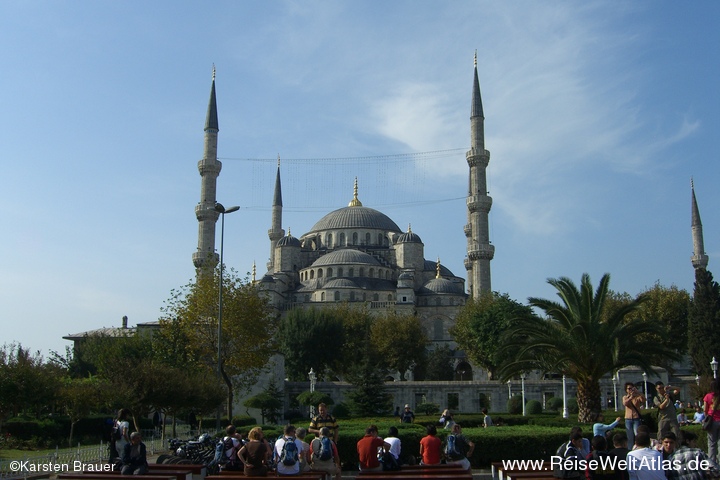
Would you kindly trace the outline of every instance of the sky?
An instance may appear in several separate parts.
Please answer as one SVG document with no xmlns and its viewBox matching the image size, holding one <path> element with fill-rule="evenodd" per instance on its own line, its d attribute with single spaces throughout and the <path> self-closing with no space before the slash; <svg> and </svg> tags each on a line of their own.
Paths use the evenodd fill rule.
<svg viewBox="0 0 720 480">
<path fill-rule="evenodd" d="M 298 238 L 328 212 L 348 205 L 356 176 L 363 205 L 384 212 L 404 230 L 410 224 L 425 244 L 425 254 L 464 278 L 467 169 L 465 154 L 470 142 L 469 116 L 475 51 L 485 116 L 486 148 L 491 152 L 487 186 L 491 197 L 492 288 L 524 303 L 528 297 L 555 298 L 547 279 L 566 276 L 577 282 L 587 271 L 595 284 L 607 272 L 612 290 L 635 295 L 657 283 L 693 291 L 690 182 L 693 177 L 712 272 L 720 256 L 720 188 L 719 146 L 720 2 L 630 1 L 337 1 L 19 1 L 0 1 L 0 211 L 5 223 L 0 240 L 0 344 L 16 342 L 47 355 L 71 345 L 62 336 L 119 324 L 126 314 L 130 325 L 157 320 L 171 291 L 193 280 L 198 225 L 193 211 L 200 198 L 200 161 L 213 66 L 216 70 L 221 172 L 218 182 L 218 202 L 241 209 L 225 218 L 224 263 L 244 275 L 255 264 L 261 277 L 269 255 L 270 210 L 278 154 L 283 186 L 283 227 Z"/>
</svg>

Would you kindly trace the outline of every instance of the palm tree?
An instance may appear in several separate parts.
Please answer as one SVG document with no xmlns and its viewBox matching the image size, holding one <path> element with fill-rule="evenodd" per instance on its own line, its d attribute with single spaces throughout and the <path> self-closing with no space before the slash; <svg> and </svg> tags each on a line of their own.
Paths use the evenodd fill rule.
<svg viewBox="0 0 720 480">
<path fill-rule="evenodd" d="M 648 372 L 653 372 L 652 363 L 660 358 L 678 359 L 678 355 L 656 340 L 665 333 L 662 326 L 646 318 L 627 318 L 630 313 L 638 310 L 645 299 L 643 295 L 610 309 L 607 299 L 610 274 L 604 274 L 594 294 L 589 275 L 583 273 L 580 289 L 568 278 L 548 279 L 548 283 L 555 287 L 561 302 L 535 298 L 528 298 L 529 305 L 544 312 L 544 319 L 532 314 L 518 318 L 503 336 L 502 350 L 510 360 L 500 368 L 501 377 L 506 380 L 515 375 L 532 370 L 560 373 L 574 380 L 577 384 L 577 394 L 580 423 L 589 421 L 590 414 L 601 410 L 601 393 L 599 381 L 605 375 L 631 365 L 638 366 Z"/>
</svg>

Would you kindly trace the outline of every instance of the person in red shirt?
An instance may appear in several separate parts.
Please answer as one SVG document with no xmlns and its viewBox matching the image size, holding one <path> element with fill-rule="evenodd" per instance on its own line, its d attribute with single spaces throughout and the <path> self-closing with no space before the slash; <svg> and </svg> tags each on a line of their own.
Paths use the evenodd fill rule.
<svg viewBox="0 0 720 480">
<path fill-rule="evenodd" d="M 364 437 L 357 442 L 357 451 L 359 458 L 359 469 L 362 471 L 382 471 L 382 466 L 378 459 L 378 448 L 382 447 L 386 451 L 390 450 L 390 445 L 378 436 L 378 428 L 374 425 L 370 425 L 366 430 Z"/>
<path fill-rule="evenodd" d="M 422 457 L 421 464 L 430 465 L 440 464 L 441 456 L 441 440 L 436 436 L 437 432 L 435 425 L 429 425 L 427 428 L 427 436 L 423 437 L 420 442 L 420 453 Z"/>
</svg>

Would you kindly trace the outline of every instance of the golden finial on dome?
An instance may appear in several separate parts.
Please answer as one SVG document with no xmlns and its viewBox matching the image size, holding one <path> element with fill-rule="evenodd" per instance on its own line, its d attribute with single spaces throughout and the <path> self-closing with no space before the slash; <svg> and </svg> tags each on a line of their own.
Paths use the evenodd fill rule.
<svg viewBox="0 0 720 480">
<path fill-rule="evenodd" d="M 357 177 L 355 177 L 353 199 L 349 202 L 348 207 L 353 207 L 362 206 L 362 203 L 359 201 L 358 196 L 358 181 Z"/>
<path fill-rule="evenodd" d="M 287 236 L 290 237 L 292 236 L 291 233 L 290 227 L 288 227 Z"/>
<path fill-rule="evenodd" d="M 440 258 L 438 256 L 436 266 L 436 277 L 437 279 L 441 278 L 440 270 L 441 270 Z"/>
<path fill-rule="evenodd" d="M 411 226 L 411 225 L 409 222 L 408 227 L 407 233 L 412 233 Z"/>
<path fill-rule="evenodd" d="M 256 281 L 256 263 L 257 262 L 253 261 L 252 270 L 252 283 L 255 283 Z"/>
</svg>

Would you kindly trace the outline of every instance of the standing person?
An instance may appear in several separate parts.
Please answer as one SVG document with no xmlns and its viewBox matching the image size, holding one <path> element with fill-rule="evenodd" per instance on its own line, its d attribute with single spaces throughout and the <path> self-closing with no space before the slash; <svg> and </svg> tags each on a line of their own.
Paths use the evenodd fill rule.
<svg viewBox="0 0 720 480">
<path fill-rule="evenodd" d="M 704 409 L 705 417 L 709 416 L 713 418 L 713 423 L 707 431 L 708 457 L 716 463 L 720 461 L 718 454 L 718 438 L 720 435 L 720 380 L 714 379 L 711 384 L 711 391 L 703 397 Z"/>
<path fill-rule="evenodd" d="M 427 428 L 427 435 L 420 440 L 420 452 L 422 459 L 421 464 L 428 465 L 432 465 L 439 464 L 441 459 L 441 441 L 437 436 L 437 428 L 433 425 L 429 425 Z"/>
<path fill-rule="evenodd" d="M 627 454 L 627 469 L 630 480 L 664 480 L 666 479 L 662 466 L 662 453 L 659 451 L 650 447 L 650 434 L 641 430 L 635 437 L 634 449 Z"/>
<path fill-rule="evenodd" d="M 462 433 L 462 429 L 461 425 L 456 423 L 453 427 L 451 435 L 448 435 L 446 442 L 446 449 L 445 451 L 447 464 L 459 464 L 465 470 L 471 470 L 471 465 L 469 459 L 471 457 L 475 447 L 474 443 L 466 438 Z"/>
<path fill-rule="evenodd" d="M 300 472 L 300 453 L 302 450 L 302 442 L 295 438 L 296 428 L 292 425 L 285 425 L 283 435 L 275 443 L 274 451 L 275 455 L 278 459 L 277 466 L 277 472 L 278 476 L 285 476 L 298 475 Z"/>
<path fill-rule="evenodd" d="M 117 463 L 118 457 L 122 457 L 125 445 L 130 443 L 129 421 L 128 420 L 131 415 L 130 410 L 123 408 L 118 411 L 118 415 L 113 424 L 111 443 L 115 448 L 111 447 L 110 462 L 112 464 Z"/>
<path fill-rule="evenodd" d="M 439 420 L 440 425 L 445 429 L 450 430 L 454 424 L 455 423 L 453 417 L 453 416 L 449 409 L 445 409 L 442 413 L 442 414 Z"/>
<path fill-rule="evenodd" d="M 481 412 L 484 416 L 483 421 L 483 428 L 494 426 L 492 419 L 489 415 L 488 412 L 487 408 L 483 408 Z"/>
<path fill-rule="evenodd" d="M 335 480 L 341 480 L 341 467 L 339 455 L 337 448 L 331 437 L 331 430 L 327 427 L 322 427 L 318 437 L 313 440 L 310 445 L 310 456 L 312 465 L 311 468 L 314 471 L 321 471 L 333 476 Z"/>
<path fill-rule="evenodd" d="M 329 414 L 325 403 L 320 403 L 318 406 L 318 415 L 311 420 L 308 430 L 308 432 L 318 436 L 319 432 L 322 427 L 327 427 L 331 430 L 334 442 L 337 443 L 338 439 L 338 433 L 339 427 L 335 418 Z"/>
<path fill-rule="evenodd" d="M 623 396 L 622 402 L 625 407 L 625 420 L 626 432 L 628 440 L 628 445 L 633 445 L 635 436 L 637 433 L 637 429 L 641 423 L 641 417 L 639 409 L 646 400 L 644 396 L 638 390 L 634 383 L 628 382 L 625 386 L 626 395 Z"/>
<path fill-rule="evenodd" d="M 404 410 L 400 416 L 400 419 L 401 423 L 414 423 L 415 415 L 412 411 L 409 404 L 405 404 Z"/>
<path fill-rule="evenodd" d="M 244 466 L 243 470 L 244 476 L 266 477 L 268 469 L 265 463 L 269 453 L 267 443 L 263 441 L 263 433 L 261 427 L 254 427 L 248 434 L 248 441 L 238 452 L 238 457 Z"/>
<path fill-rule="evenodd" d="M 122 457 L 122 464 L 121 475 L 145 475 L 148 470 L 146 447 L 144 443 L 142 443 L 141 434 L 138 432 L 133 432 L 130 436 L 130 442 L 124 445 Z"/>
<path fill-rule="evenodd" d="M 364 437 L 358 441 L 356 447 L 359 459 L 359 469 L 362 471 L 382 471 L 382 466 L 378 459 L 378 449 L 383 447 L 384 451 L 389 451 L 390 445 L 378 436 L 378 431 L 376 425 L 371 425 L 366 429 Z"/>
<path fill-rule="evenodd" d="M 680 430 L 677 418 L 677 414 L 675 406 L 676 397 L 675 396 L 679 394 L 679 390 L 669 385 L 666 387 L 661 380 L 655 383 L 657 394 L 653 399 L 653 403 L 658 409 L 658 427 L 657 438 L 661 440 L 668 431 L 672 431 L 677 439 L 680 434 Z"/>
</svg>

